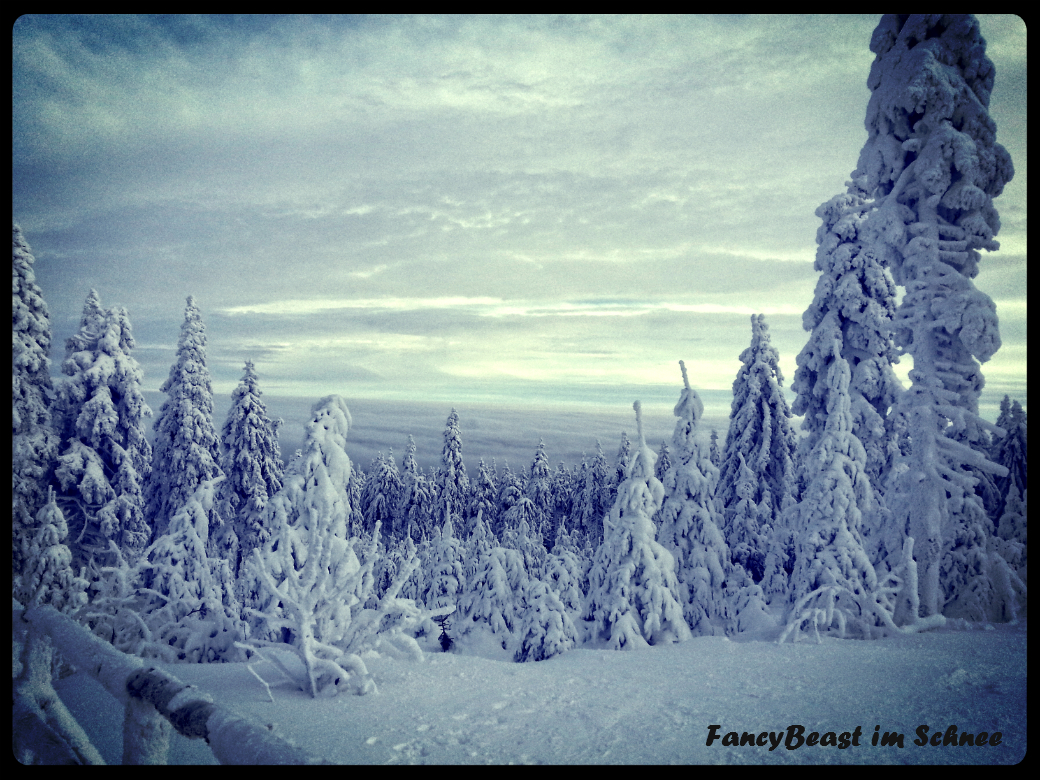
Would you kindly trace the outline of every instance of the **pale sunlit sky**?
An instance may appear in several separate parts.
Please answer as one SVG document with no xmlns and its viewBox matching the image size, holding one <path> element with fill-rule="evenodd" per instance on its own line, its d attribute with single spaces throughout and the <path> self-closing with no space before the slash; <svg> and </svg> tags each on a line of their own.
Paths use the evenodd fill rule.
<svg viewBox="0 0 1040 780">
<path fill-rule="evenodd" d="M 816 206 L 844 189 L 864 141 L 870 35 L 880 16 L 483 17 L 26 16 L 13 27 L 13 213 L 37 257 L 36 272 L 52 315 L 56 374 L 89 288 L 97 287 L 104 305 L 129 309 L 147 390 L 157 390 L 172 364 L 187 295 L 195 295 L 209 332 L 209 366 L 217 393 L 229 394 L 252 358 L 266 394 L 315 398 L 333 392 L 352 398 L 444 403 L 595 404 L 630 414 L 634 397 L 671 408 L 680 389 L 679 358 L 716 415 L 726 416 L 739 353 L 750 340 L 749 314 L 764 312 L 789 386 L 805 335 L 800 322 L 815 285 Z M 1017 173 L 996 203 L 1003 222 L 1001 250 L 984 258 L 976 284 L 996 301 L 1005 346 L 984 368 L 983 415 L 993 420 L 1004 392 L 1026 403 L 1026 27 L 1015 16 L 979 16 L 997 76 L 990 109 Z"/>
</svg>

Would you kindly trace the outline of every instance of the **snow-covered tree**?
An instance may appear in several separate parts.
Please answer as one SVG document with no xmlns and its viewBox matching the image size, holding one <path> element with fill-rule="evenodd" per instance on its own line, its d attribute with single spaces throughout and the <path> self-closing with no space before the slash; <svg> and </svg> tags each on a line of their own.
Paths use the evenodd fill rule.
<svg viewBox="0 0 1040 780">
<path fill-rule="evenodd" d="M 559 540 L 550 555 L 546 556 L 539 578 L 549 586 L 559 598 L 575 626 L 582 626 L 581 617 L 584 604 L 587 569 L 591 561 L 587 561 L 576 552 L 562 547 Z"/>
<path fill-rule="evenodd" d="M 351 508 L 347 491 L 352 468 L 344 448 L 351 421 L 349 410 L 341 396 L 326 396 L 314 406 L 301 457 L 287 474 L 282 488 L 268 503 L 267 515 L 273 535 L 263 548 L 253 551 L 252 567 L 264 590 L 265 608 L 249 611 L 265 623 L 269 634 L 282 642 L 256 637 L 249 640 L 254 647 L 289 646 L 301 659 L 308 676 L 300 684 L 314 696 L 348 690 L 361 695 L 376 688 L 360 655 L 368 650 L 410 653 L 422 657 L 417 645 L 407 632 L 427 617 L 411 600 L 400 598 L 400 590 L 418 565 L 414 547 L 407 543 L 407 558 L 393 583 L 377 600 L 374 574 L 376 537 L 358 554 L 354 552 L 359 540 L 346 535 Z"/>
<path fill-rule="evenodd" d="M 818 246 L 814 268 L 820 272 L 813 300 L 803 316 L 803 326 L 811 335 L 796 359 L 797 368 L 792 386 L 796 396 L 791 412 L 803 416 L 802 429 L 806 434 L 798 443 L 803 457 L 812 451 L 825 429 L 829 386 L 827 379 L 833 339 L 840 338 L 841 355 L 849 364 L 852 375 L 849 391 L 853 418 L 853 433 L 860 441 L 867 456 L 866 471 L 876 491 L 881 491 L 898 449 L 888 412 L 902 388 L 891 366 L 898 360 L 892 338 L 892 321 L 895 310 L 895 285 L 870 244 L 862 239 L 861 230 L 871 205 L 863 195 L 855 191 L 835 196 L 815 210 L 823 222 L 816 233 Z"/>
<path fill-rule="evenodd" d="M 519 633 L 519 645 L 514 654 L 515 662 L 541 661 L 560 654 L 576 646 L 579 640 L 577 631 L 570 615 L 556 592 L 540 579 L 531 579 L 528 583 L 524 616 Z"/>
<path fill-rule="evenodd" d="M 1026 580 L 1027 560 L 1027 490 L 1020 495 L 1017 485 L 1013 482 L 1004 505 L 1004 511 L 999 520 L 997 531 L 998 536 L 997 549 L 1001 555 L 1022 579 Z"/>
<path fill-rule="evenodd" d="M 481 561 L 477 575 L 468 583 L 461 610 L 463 617 L 461 624 L 464 633 L 470 633 L 478 624 L 484 624 L 500 643 L 503 649 L 508 649 L 513 642 L 513 634 L 519 630 L 526 607 L 525 600 L 529 577 L 521 554 L 515 550 L 496 546 Z"/>
<path fill-rule="evenodd" d="M 471 482 L 471 494 L 469 500 L 468 514 L 473 520 L 473 528 L 471 534 L 475 528 L 478 515 L 482 517 L 488 531 L 491 531 L 498 526 L 499 503 L 498 498 L 498 490 L 493 470 L 487 466 L 482 457 L 479 462 L 477 476 Z"/>
<path fill-rule="evenodd" d="M 573 527 L 581 531 L 591 544 L 598 546 L 602 539 L 603 517 L 609 513 L 611 505 L 609 501 L 610 489 L 610 471 L 600 441 L 596 441 L 597 454 L 584 474 L 584 480 L 572 511 Z"/>
<path fill-rule="evenodd" d="M 220 486 L 221 514 L 234 532 L 238 545 L 236 557 L 230 561 L 233 574 L 239 576 L 242 562 L 250 556 L 252 550 L 264 544 L 270 537 L 270 531 L 262 525 L 263 513 L 270 498 L 282 487 L 283 471 L 277 434 L 281 420 L 271 421 L 267 414 L 253 363 L 247 360 L 243 378 L 232 394 L 232 403 L 222 430 L 222 448 L 220 466 L 227 478 Z"/>
<path fill-rule="evenodd" d="M 440 529 L 436 529 L 431 545 L 429 556 L 428 589 L 425 595 L 426 606 L 431 609 L 453 606 L 457 606 L 460 596 L 464 592 L 466 584 L 463 559 L 464 546 L 455 535 L 453 525 L 449 517 Z"/>
<path fill-rule="evenodd" d="M 151 470 L 152 452 L 145 433 L 144 418 L 152 414 L 142 394 L 142 370 L 130 354 L 135 344 L 126 309 L 103 310 L 97 291 L 92 289 L 86 300 L 79 331 L 68 340 L 62 369 L 67 378 L 58 388 L 57 408 L 62 422 L 62 447 L 54 474 L 61 488 L 58 499 L 70 528 L 71 549 L 75 567 L 87 564 L 93 556 L 107 556 L 110 538 L 133 559 L 148 545 L 149 533 L 142 487 Z"/>
<path fill-rule="evenodd" d="M 507 461 L 505 461 L 502 475 L 498 481 L 499 491 L 499 525 L 493 529 L 500 538 L 505 528 L 505 514 L 525 495 L 526 487 L 526 479 L 522 473 L 516 473 L 511 470 Z"/>
<path fill-rule="evenodd" d="M 454 518 L 453 522 L 460 523 L 465 516 L 466 502 L 469 491 L 469 482 L 462 456 L 462 440 L 458 425 L 459 421 L 457 412 L 453 407 L 446 422 L 442 455 L 442 468 L 437 480 L 437 498 L 434 516 L 438 525 L 442 524 L 447 519 Z"/>
<path fill-rule="evenodd" d="M 717 506 L 725 512 L 723 532 L 734 556 L 749 543 L 761 545 L 748 551 L 748 555 L 760 559 L 763 565 L 741 561 L 758 582 L 764 574 L 764 557 L 773 540 L 768 536 L 758 540 L 759 531 L 748 536 L 741 528 L 740 523 L 752 524 L 746 511 L 737 516 L 738 506 L 748 501 L 756 507 L 754 525 L 761 527 L 758 508 L 767 494 L 769 498 L 766 507 L 770 530 L 778 527 L 782 509 L 795 492 L 796 477 L 794 460 L 795 438 L 789 422 L 792 415 L 781 390 L 783 379 L 777 350 L 772 346 L 763 315 L 751 315 L 752 337 L 750 346 L 740 354 L 741 366 L 734 382 L 730 421 L 716 495 Z M 739 495 L 751 488 L 750 495 Z M 753 477 L 753 483 L 748 480 L 749 471 Z"/>
<path fill-rule="evenodd" d="M 396 516 L 397 530 L 398 535 L 407 535 L 417 544 L 430 535 L 432 517 L 435 498 L 435 488 L 422 472 L 414 457 L 416 449 L 413 437 L 409 435 L 409 444 L 402 464 L 401 477 L 401 485 Z"/>
<path fill-rule="evenodd" d="M 672 441 L 676 459 L 663 474 L 665 497 L 660 513 L 661 523 L 658 539 L 676 558 L 680 601 L 685 619 L 693 635 L 731 634 L 771 624 L 773 620 L 769 615 L 761 589 L 754 583 L 741 564 L 733 562 L 730 551 L 719 528 L 723 520 L 715 505 L 714 496 L 719 471 L 711 461 L 709 449 L 698 440 L 698 424 L 703 416 L 703 404 L 698 394 L 690 385 L 685 364 L 680 361 L 684 386 L 674 410 L 677 420 Z"/>
<path fill-rule="evenodd" d="M 58 453 L 59 441 L 52 422 L 51 407 L 54 395 L 50 371 L 49 352 L 52 338 L 48 309 L 35 278 L 33 267 L 35 260 L 19 226 L 13 224 L 13 287 L 12 310 L 13 325 L 12 358 L 13 376 L 12 443 L 12 572 L 16 575 L 23 571 L 22 544 L 33 532 L 37 512 L 48 503 L 48 483 L 54 460 Z"/>
<path fill-rule="evenodd" d="M 347 490 L 352 468 L 345 446 L 352 416 L 341 396 L 327 396 L 315 405 L 306 432 L 303 454 L 286 476 L 283 486 L 268 504 L 264 523 L 272 530 L 272 538 L 260 549 L 254 551 L 253 565 L 264 590 L 266 606 L 259 615 L 276 632 L 287 628 L 292 646 L 307 667 L 309 692 L 314 695 L 328 686 L 350 685 L 361 694 L 372 687 L 361 659 L 344 659 L 347 669 L 338 663 L 343 653 L 333 644 L 341 638 L 349 620 L 351 603 L 358 600 L 364 588 L 361 566 L 349 540 L 347 524 L 351 510 Z"/>
<path fill-rule="evenodd" d="M 464 545 L 463 572 L 466 582 L 471 581 L 478 571 L 482 561 L 493 548 L 499 545 L 499 541 L 492 532 L 488 523 L 484 520 L 483 509 L 479 508 L 477 513 L 473 520 L 473 530 Z"/>
<path fill-rule="evenodd" d="M 146 489 L 146 498 L 153 540 L 164 533 L 171 515 L 185 504 L 200 484 L 223 474 L 219 465 L 218 439 L 212 422 L 213 406 L 211 380 L 206 364 L 206 330 L 194 298 L 189 295 L 177 348 L 177 358 L 160 390 L 167 395 L 155 423 L 155 462 L 162 466 L 153 470 Z"/>
<path fill-rule="evenodd" d="M 617 489 L 625 479 L 626 470 L 631 459 L 632 446 L 626 432 L 622 431 L 619 447 L 615 460 L 614 471 L 611 477 L 611 483 L 613 487 L 612 498 L 616 498 Z"/>
<path fill-rule="evenodd" d="M 529 498 L 522 496 L 504 516 L 503 531 L 500 538 L 503 546 L 520 552 L 529 572 L 536 572 L 544 560 L 546 552 L 541 534 L 537 529 L 541 516 L 534 504 Z"/>
<path fill-rule="evenodd" d="M 38 512 L 32 535 L 19 540 L 22 555 L 25 565 L 15 596 L 20 604 L 25 607 L 48 604 L 63 612 L 72 612 L 87 603 L 87 580 L 76 575 L 71 565 L 72 557 L 69 548 L 63 543 L 68 535 L 68 528 L 63 515 L 55 500 L 53 489 L 48 494 L 48 501 Z"/>
<path fill-rule="evenodd" d="M 664 489 L 653 473 L 655 456 L 647 446 L 643 435 L 640 403 L 635 404 L 639 441 L 627 464 L 624 480 L 619 487 L 617 499 L 609 515 L 604 518 L 604 540 L 597 552 L 589 579 L 589 589 L 583 617 L 589 623 L 588 632 L 592 640 L 606 642 L 611 649 L 632 649 L 688 639 L 691 633 L 683 617 L 673 555 L 655 540 L 656 529 L 651 518 L 661 506 Z"/>
<path fill-rule="evenodd" d="M 717 431 L 714 427 L 711 432 L 710 439 L 709 455 L 712 463 L 718 468 L 721 466 L 722 456 L 718 444 L 718 435 Z"/>
<path fill-rule="evenodd" d="M 138 585 L 139 600 L 137 610 L 150 635 L 142 654 L 167 660 L 200 663 L 243 660 L 243 652 L 234 645 L 245 638 L 245 627 L 241 619 L 241 606 L 234 592 L 234 582 L 227 559 L 208 556 L 209 537 L 213 530 L 221 526 L 218 511 L 217 489 L 224 476 L 219 475 L 200 484 L 185 504 L 172 517 L 167 530 L 146 550 L 137 566 L 134 580 Z"/>
<path fill-rule="evenodd" d="M 664 476 L 672 465 L 671 453 L 666 441 L 662 441 L 661 446 L 657 454 L 657 460 L 655 466 L 655 476 L 663 483 Z"/>
<path fill-rule="evenodd" d="M 531 521 L 531 527 L 539 532 L 544 542 L 551 546 L 551 538 L 554 531 L 553 524 L 553 514 L 555 506 L 555 497 L 553 493 L 553 477 L 545 450 L 544 440 L 540 439 L 530 469 L 530 474 L 527 484 L 526 494 L 534 506 L 538 519 Z"/>
<path fill-rule="evenodd" d="M 379 522 L 385 539 L 392 537 L 394 516 L 400 497 L 402 486 L 401 477 L 391 450 L 388 457 L 384 458 L 381 452 L 373 461 L 372 467 L 367 476 L 361 499 L 361 510 L 364 516 L 366 531 L 370 533 Z"/>
<path fill-rule="evenodd" d="M 1009 496 L 1013 486 L 1022 497 L 1027 489 L 1027 416 L 1018 400 L 1009 403 L 1005 411 L 1005 405 L 1010 399 L 1005 395 L 1001 405 L 1001 414 L 997 421 L 997 425 L 1006 432 L 1004 437 L 997 439 L 992 448 L 994 452 L 993 460 L 1008 470 L 1008 476 L 996 478 L 996 488 L 1001 499 L 996 510 L 1002 514 L 1005 508 L 1004 497 Z"/>
<path fill-rule="evenodd" d="M 835 630 L 843 637 L 848 629 L 863 638 L 872 638 L 877 624 L 886 622 L 879 612 L 877 575 L 864 549 L 859 528 L 864 507 L 873 507 L 875 501 L 873 487 L 866 472 L 866 453 L 855 432 L 850 390 L 851 374 L 849 363 L 841 354 L 842 341 L 839 333 L 832 333 L 829 353 L 824 353 L 819 343 L 817 355 L 821 365 L 827 365 L 826 387 L 818 392 L 828 403 L 818 416 L 826 421 L 824 430 L 804 462 L 807 484 L 796 510 L 799 532 L 796 558 L 791 580 L 791 600 L 794 606 L 789 619 L 795 629 L 811 620 L 814 632 Z"/>
<path fill-rule="evenodd" d="M 984 382 L 979 363 L 987 361 L 1001 345 L 994 302 L 973 286 L 982 250 L 995 251 L 1000 223 L 993 201 L 1014 174 L 1010 156 L 996 140 L 996 126 L 986 111 L 995 76 L 976 20 L 968 15 L 925 15 L 885 15 L 872 36 L 871 50 L 877 55 L 867 83 L 872 92 L 866 118 L 868 137 L 853 175 L 853 186 L 874 204 L 859 234 L 906 292 L 895 313 L 895 344 L 913 359 L 909 390 L 900 395 L 892 412 L 906 427 L 910 451 L 901 455 L 885 497 L 894 519 L 889 554 L 894 556 L 900 535 L 914 538 L 914 553 L 920 568 L 918 603 L 925 616 L 945 613 L 975 619 L 1001 619 L 1011 595 L 993 578 L 1007 566 L 989 545 L 993 527 L 975 490 L 974 469 L 1002 476 L 1003 469 L 987 460 L 979 451 L 984 445 L 982 429 L 994 427 L 978 416 L 978 398 Z"/>
</svg>

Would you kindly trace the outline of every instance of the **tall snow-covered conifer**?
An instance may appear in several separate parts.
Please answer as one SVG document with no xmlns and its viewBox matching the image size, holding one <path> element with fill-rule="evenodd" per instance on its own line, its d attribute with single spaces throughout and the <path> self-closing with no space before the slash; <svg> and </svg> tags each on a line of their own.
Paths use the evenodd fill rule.
<svg viewBox="0 0 1040 780">
<path fill-rule="evenodd" d="M 442 454 L 442 469 L 437 482 L 437 502 L 434 516 L 438 525 L 442 524 L 446 519 L 454 518 L 453 522 L 461 527 L 466 508 L 466 501 L 469 491 L 469 482 L 462 456 L 462 440 L 458 425 L 458 413 L 453 407 L 446 424 Z"/>
<path fill-rule="evenodd" d="M 537 515 L 537 520 L 531 522 L 532 529 L 538 531 L 547 547 L 551 547 L 554 532 L 553 519 L 555 504 L 553 489 L 553 477 L 545 451 L 544 441 L 540 439 L 535 455 L 530 468 L 530 475 L 527 485 L 527 496 L 534 505 Z"/>
<path fill-rule="evenodd" d="M 760 541 L 761 545 L 771 545 L 770 533 L 760 526 L 767 519 L 775 537 L 782 511 L 796 491 L 796 478 L 794 461 L 795 437 L 789 422 L 792 415 L 781 390 L 783 379 L 777 350 L 772 346 L 763 315 L 751 315 L 752 337 L 750 346 L 740 354 L 741 365 L 734 383 L 730 420 L 715 501 L 725 517 L 723 531 L 734 555 L 742 544 L 757 543 L 758 531 L 766 534 Z M 740 502 L 749 502 L 763 511 L 755 511 L 755 532 L 751 538 L 739 538 L 738 521 L 751 522 L 746 511 L 738 518 L 737 513 Z M 764 575 L 764 560 L 767 550 L 761 547 L 750 551 L 752 559 L 759 560 L 762 568 L 756 563 L 748 569 L 758 583 Z M 747 471 L 754 476 L 754 485 L 748 483 Z M 749 487 L 750 495 L 739 495 Z"/>
<path fill-rule="evenodd" d="M 401 486 L 396 515 L 397 533 L 403 536 L 408 536 L 417 544 L 430 536 L 435 496 L 434 487 L 420 469 L 415 458 L 416 444 L 410 434 L 408 448 L 402 463 L 401 476 Z"/>
<path fill-rule="evenodd" d="M 401 477 L 391 450 L 386 458 L 379 452 L 366 479 L 361 499 L 361 511 L 364 516 L 366 532 L 371 533 L 378 522 L 384 540 L 392 539 L 394 531 L 394 518 L 402 487 Z"/>
<path fill-rule="evenodd" d="M 690 639 L 690 631 L 684 619 L 675 572 L 675 559 L 656 539 L 656 529 L 651 519 L 661 506 L 664 488 L 654 475 L 654 454 L 647 446 L 643 435 L 640 404 L 635 405 L 639 441 L 627 464 L 626 477 L 619 487 L 617 499 L 609 515 L 604 518 L 604 540 L 597 552 L 589 579 L 589 590 L 583 615 L 591 640 L 606 642 L 609 648 L 630 650 L 653 645 Z"/>
<path fill-rule="evenodd" d="M 898 449 L 892 424 L 888 420 L 889 410 L 902 389 L 891 365 L 898 360 L 892 338 L 892 320 L 895 309 L 895 285 L 870 244 L 863 241 L 860 232 L 872 203 L 855 191 L 833 197 L 815 211 L 824 222 L 817 231 L 818 246 L 814 268 L 820 272 L 813 301 L 803 316 L 803 326 L 811 335 L 796 359 L 797 367 L 792 388 L 797 395 L 791 411 L 796 415 L 804 415 L 801 429 L 807 433 L 798 443 L 803 456 L 811 452 L 826 427 L 829 359 L 834 338 L 841 338 L 841 355 L 849 364 L 852 375 L 849 391 L 853 418 L 853 433 L 860 441 L 867 456 L 866 471 L 876 491 L 881 491 Z"/>
<path fill-rule="evenodd" d="M 270 538 L 270 531 L 262 525 L 262 516 L 268 501 L 282 486 L 283 471 L 277 434 L 280 420 L 272 422 L 268 416 L 253 363 L 247 360 L 241 382 L 232 393 L 232 403 L 222 430 L 222 448 L 220 466 L 227 478 L 220 486 L 221 511 L 225 521 L 230 523 L 238 542 L 236 560 L 230 561 L 233 573 L 238 576 L 242 562 L 250 556 L 252 550 L 260 546 Z"/>
<path fill-rule="evenodd" d="M 876 55 L 867 84 L 872 92 L 866 116 L 867 137 L 852 182 L 874 205 L 859 233 L 906 291 L 895 315 L 895 344 L 914 360 L 910 388 L 900 396 L 893 411 L 905 424 L 911 451 L 902 455 L 885 498 L 895 520 L 888 549 L 893 555 L 900 535 L 915 538 L 913 549 L 920 568 L 918 606 L 925 616 L 944 614 L 972 619 L 1001 619 L 1011 596 L 998 582 L 1006 564 L 991 548 L 992 525 L 974 488 L 973 468 L 1001 476 L 1004 470 L 979 453 L 988 424 L 978 416 L 978 398 L 984 382 L 979 363 L 987 361 L 1001 346 L 995 304 L 971 282 L 979 270 L 980 250 L 995 251 L 1000 221 L 993 202 L 1014 174 L 1010 156 L 996 140 L 996 127 L 987 110 L 995 74 L 976 20 L 969 15 L 885 15 L 873 34 L 870 47 Z"/>
<path fill-rule="evenodd" d="M 199 309 L 193 297 L 189 295 L 177 350 L 177 358 L 160 390 L 168 395 L 155 422 L 155 462 L 161 466 L 153 470 L 146 493 L 149 516 L 153 524 L 152 539 L 164 533 L 172 514 L 185 505 L 200 484 L 221 474 L 217 437 L 212 420 L 213 407 L 211 382 L 206 363 L 206 332 Z"/>
<path fill-rule="evenodd" d="M 479 462 L 477 477 L 472 481 L 468 512 L 473 521 L 473 530 L 470 535 L 476 530 L 476 517 L 481 516 L 488 532 L 493 533 L 493 529 L 499 526 L 499 506 L 497 494 L 498 490 L 494 471 L 486 465 L 482 457 Z"/>
<path fill-rule="evenodd" d="M 49 352 L 52 336 L 48 310 L 36 281 L 33 266 L 35 260 L 19 226 L 15 224 L 13 228 L 13 293 L 12 304 L 13 326 L 12 357 L 13 377 L 12 438 L 12 572 L 16 575 L 22 572 L 22 543 L 34 533 L 36 514 L 47 502 L 47 487 L 54 460 L 58 452 L 59 440 L 53 426 L 51 408 L 54 394 L 50 372 Z"/>
<path fill-rule="evenodd" d="M 995 483 L 1000 497 L 998 511 L 1001 515 L 1012 488 L 1016 488 L 1020 496 L 1024 496 L 1027 489 L 1027 416 L 1018 400 L 1009 403 L 1009 398 L 1006 394 L 1001 405 L 1001 414 L 996 424 L 1007 433 L 993 444 L 994 460 L 1008 470 L 1007 476 L 998 478 Z"/>
<path fill-rule="evenodd" d="M 57 405 L 62 423 L 62 451 L 54 474 L 62 490 L 58 498 L 70 527 L 70 545 L 76 567 L 86 564 L 93 555 L 107 556 L 111 539 L 133 559 L 148 543 L 150 531 L 146 517 L 143 488 L 152 466 L 152 452 L 145 433 L 144 418 L 152 414 L 141 391 L 142 371 L 130 353 L 135 345 L 126 309 L 103 310 L 97 291 L 91 290 L 86 300 L 79 331 L 68 340 L 62 369 L 67 378 L 59 385 Z"/>
<path fill-rule="evenodd" d="M 690 385 L 685 364 L 680 361 L 684 387 L 674 410 L 677 420 L 672 441 L 676 459 L 663 475 L 665 498 L 660 514 L 661 524 L 659 540 L 676 558 L 680 600 L 686 621 L 693 635 L 733 634 L 739 631 L 765 627 L 774 622 L 769 615 L 761 589 L 754 583 L 741 564 L 733 562 L 730 551 L 719 528 L 723 520 L 713 500 L 719 471 L 711 461 L 709 448 L 698 440 L 698 424 L 703 415 L 703 403 L 696 392 Z"/>
<path fill-rule="evenodd" d="M 793 512 L 798 518 L 797 553 L 791 580 L 792 613 L 789 618 L 788 630 L 798 630 L 810 623 L 814 632 L 835 630 L 842 637 L 850 630 L 862 638 L 873 638 L 876 626 L 891 621 L 891 615 L 882 611 L 878 598 L 878 578 L 864 547 L 859 530 L 863 508 L 874 505 L 873 487 L 866 473 L 866 453 L 854 431 L 850 386 L 851 374 L 849 363 L 841 354 L 842 340 L 839 332 L 830 333 L 830 353 L 824 353 L 819 342 L 816 348 L 820 365 L 827 366 L 825 392 L 816 391 L 827 400 L 827 408 L 818 416 L 827 422 L 804 462 L 807 484 L 801 501 Z"/>
</svg>

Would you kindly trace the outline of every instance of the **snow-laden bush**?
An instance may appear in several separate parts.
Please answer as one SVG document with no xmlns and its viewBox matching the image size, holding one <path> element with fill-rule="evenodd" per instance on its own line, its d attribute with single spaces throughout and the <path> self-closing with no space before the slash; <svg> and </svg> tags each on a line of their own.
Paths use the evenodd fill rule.
<svg viewBox="0 0 1040 780">
<path fill-rule="evenodd" d="M 281 490 L 269 502 L 265 524 L 272 529 L 271 541 L 253 552 L 252 568 L 263 589 L 264 609 L 247 611 L 260 620 L 269 637 L 255 636 L 248 642 L 253 648 L 290 647 L 303 663 L 307 678 L 298 683 L 313 696 L 334 695 L 342 689 L 361 695 L 377 690 L 361 656 L 368 652 L 407 653 L 421 660 L 422 652 L 410 633 L 429 615 L 450 612 L 450 608 L 429 613 L 420 610 L 413 601 L 399 597 L 400 590 L 418 564 L 414 546 L 409 539 L 402 568 L 382 597 L 376 599 L 374 569 L 379 525 L 359 558 L 354 549 L 360 540 L 347 537 L 347 523 L 351 508 L 347 491 L 352 467 L 344 448 L 351 418 L 343 398 L 332 395 L 316 404 L 307 430 L 304 451 L 294 463 Z"/>
</svg>

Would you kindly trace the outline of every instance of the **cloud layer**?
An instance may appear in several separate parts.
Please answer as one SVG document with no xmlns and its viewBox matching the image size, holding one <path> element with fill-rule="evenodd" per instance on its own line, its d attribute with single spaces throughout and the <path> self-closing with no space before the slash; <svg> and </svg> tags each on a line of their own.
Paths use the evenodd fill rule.
<svg viewBox="0 0 1040 780">
<path fill-rule="evenodd" d="M 750 335 L 749 313 L 765 312 L 789 380 L 805 337 L 799 317 L 813 296 L 816 206 L 841 190 L 863 143 L 870 36 L 878 17 L 627 17 L 73 16 L 22 16 L 14 26 L 14 211 L 38 257 L 37 269 L 60 345 L 77 325 L 83 298 L 95 286 L 105 303 L 129 308 L 149 388 L 156 389 L 169 369 L 187 294 L 196 296 L 209 328 L 211 368 L 219 392 L 230 392 L 247 357 L 256 360 L 264 388 L 285 395 L 429 400 L 582 401 L 630 407 L 631 393 L 678 387 L 677 360 L 686 359 L 696 386 L 728 389 Z M 998 75 L 990 110 L 1018 171 L 1000 199 L 1003 249 L 984 260 L 977 284 L 997 301 L 1006 345 L 988 365 L 984 413 L 1007 391 L 1025 402 L 1026 121 L 1024 24 L 1012 17 L 980 17 Z"/>
</svg>

